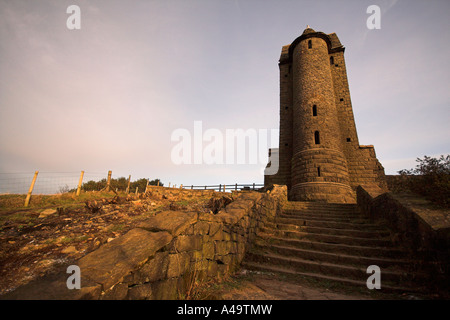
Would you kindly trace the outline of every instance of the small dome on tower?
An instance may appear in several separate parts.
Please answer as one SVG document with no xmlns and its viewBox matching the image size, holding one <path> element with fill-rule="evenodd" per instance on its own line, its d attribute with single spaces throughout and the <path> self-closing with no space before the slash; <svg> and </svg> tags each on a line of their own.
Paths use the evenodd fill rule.
<svg viewBox="0 0 450 320">
<path fill-rule="evenodd" d="M 307 27 L 304 31 L 302 35 L 308 34 L 311 33 L 313 33 L 317 32 L 308 25 L 307 26 Z"/>
</svg>

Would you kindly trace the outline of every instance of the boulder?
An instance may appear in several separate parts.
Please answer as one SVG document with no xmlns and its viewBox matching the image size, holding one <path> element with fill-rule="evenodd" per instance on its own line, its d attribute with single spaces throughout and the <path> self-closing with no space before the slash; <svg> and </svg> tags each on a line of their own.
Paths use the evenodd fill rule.
<svg viewBox="0 0 450 320">
<path fill-rule="evenodd" d="M 140 224 L 138 227 L 150 231 L 165 231 L 169 232 L 173 236 L 177 236 L 182 233 L 194 223 L 198 220 L 198 214 L 195 212 L 167 211 L 163 211 L 156 215 L 147 219 Z"/>
<path fill-rule="evenodd" d="M 44 210 L 40 213 L 40 214 L 38 218 L 46 218 L 46 217 L 57 213 L 57 210 L 55 209 L 46 209 Z"/>
<path fill-rule="evenodd" d="M 151 257 L 156 254 L 154 253 L 172 241 L 172 236 L 167 232 L 150 232 L 137 228 L 131 230 L 126 234 L 104 245 L 97 250 L 85 256 L 78 261 L 78 266 L 80 267 L 82 279 L 86 279 L 102 285 L 104 291 L 121 281 L 121 279 L 129 273 L 139 268 Z"/>
</svg>

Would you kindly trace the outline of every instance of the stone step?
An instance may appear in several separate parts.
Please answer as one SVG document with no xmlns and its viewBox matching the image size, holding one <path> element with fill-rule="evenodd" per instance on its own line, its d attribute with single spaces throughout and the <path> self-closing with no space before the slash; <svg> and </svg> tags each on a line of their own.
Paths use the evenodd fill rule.
<svg viewBox="0 0 450 320">
<path fill-rule="evenodd" d="M 242 262 L 243 267 L 249 270 L 253 270 L 283 274 L 284 274 L 298 278 L 303 278 L 335 283 L 339 285 L 343 285 L 366 289 L 369 291 L 366 284 L 367 278 L 364 280 L 354 280 L 342 277 L 325 275 L 320 273 L 305 272 L 301 272 L 279 266 L 265 264 L 261 264 L 247 261 Z M 385 281 L 381 280 L 381 289 L 372 289 L 386 293 L 417 293 L 423 291 L 419 286 L 398 286 L 390 284 Z"/>
<path fill-rule="evenodd" d="M 266 223 L 266 227 L 278 230 L 294 231 L 323 234 L 330 235 L 339 235 L 352 237 L 367 238 L 381 238 L 390 236 L 390 232 L 386 230 L 373 231 L 356 229 L 340 229 L 323 227 L 307 226 L 302 226 L 291 224 L 287 224 L 272 222 Z"/>
<path fill-rule="evenodd" d="M 282 212 L 288 214 L 305 214 L 326 215 L 347 216 L 362 216 L 362 214 L 358 212 L 345 210 L 346 211 L 341 211 L 321 210 L 295 210 L 283 209 Z"/>
<path fill-rule="evenodd" d="M 250 251 L 246 253 L 245 261 L 266 265 L 279 266 L 300 272 L 315 273 L 328 276 L 345 278 L 346 279 L 361 281 L 366 281 L 370 275 L 367 272 L 367 267 L 361 268 L 361 267 L 337 264 L 333 263 L 312 261 L 296 257 L 286 257 L 282 255 L 271 253 L 258 253 Z M 414 274 L 404 271 L 381 269 L 381 279 L 396 285 L 402 285 L 414 283 L 422 283 L 424 280 L 424 276 L 419 274 Z"/>
<path fill-rule="evenodd" d="M 308 217 L 323 218 L 344 219 L 362 219 L 367 220 L 369 219 L 365 216 L 358 214 L 342 213 L 336 214 L 338 213 L 322 212 L 298 211 L 289 211 L 283 210 L 282 213 L 283 215 L 296 216 L 303 216 Z"/>
<path fill-rule="evenodd" d="M 294 247 L 273 244 L 269 245 L 265 244 L 256 244 L 251 248 L 258 252 L 269 253 L 273 253 L 288 257 L 296 257 L 307 260 L 332 263 L 344 265 L 352 265 L 366 268 L 371 265 L 376 265 L 383 269 L 384 268 L 400 268 L 407 269 L 413 266 L 414 262 L 406 259 L 392 258 L 387 258 L 376 256 L 368 256 L 354 255 L 330 252 L 326 252 L 308 249 L 302 249 Z"/>
<path fill-rule="evenodd" d="M 364 217 L 358 217 L 342 216 L 322 215 L 300 214 L 286 214 L 282 213 L 277 217 L 286 218 L 292 218 L 308 220 L 314 221 L 318 221 L 341 222 L 354 223 L 363 224 L 370 224 L 370 220 Z"/>
<path fill-rule="evenodd" d="M 387 247 L 368 246 L 345 244 L 328 243 L 315 241 L 306 239 L 302 239 L 274 237 L 273 235 L 261 232 L 257 235 L 261 240 L 269 245 L 274 244 L 293 247 L 301 249 L 313 250 L 320 251 L 352 255 L 371 256 L 390 258 L 396 257 L 403 258 L 407 257 L 407 253 L 397 248 Z"/>
<path fill-rule="evenodd" d="M 357 204 L 345 204 L 333 203 L 319 202 L 297 201 L 289 201 L 284 204 L 283 208 L 292 209 L 306 209 L 304 208 L 311 209 L 328 209 L 337 210 L 341 209 L 350 210 L 358 210 L 358 208 Z"/>
<path fill-rule="evenodd" d="M 361 223 L 341 222 L 331 221 L 317 220 L 319 219 L 313 220 L 303 219 L 295 217 L 283 217 L 279 216 L 275 218 L 274 222 L 277 223 L 291 224 L 301 226 L 322 227 L 326 228 L 345 229 L 367 230 L 376 231 L 378 230 L 383 231 L 387 230 L 386 227 L 377 224 L 366 222 L 368 223 Z"/>
<path fill-rule="evenodd" d="M 346 244 L 354 245 L 377 246 L 391 247 L 392 243 L 390 239 L 384 238 L 363 238 L 351 236 L 339 235 L 335 235 L 316 233 L 311 233 L 298 231 L 278 230 L 265 227 L 259 229 L 262 232 L 267 233 L 277 237 L 295 239 L 299 239 L 315 241 L 327 243 Z"/>
</svg>

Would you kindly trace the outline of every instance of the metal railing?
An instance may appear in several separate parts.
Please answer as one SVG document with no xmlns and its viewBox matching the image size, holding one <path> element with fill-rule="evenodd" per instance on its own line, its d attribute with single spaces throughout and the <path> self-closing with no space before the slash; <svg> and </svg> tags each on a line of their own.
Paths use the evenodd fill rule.
<svg viewBox="0 0 450 320">
<path fill-rule="evenodd" d="M 240 184 L 236 183 L 234 184 L 230 184 L 208 185 L 182 185 L 179 187 L 184 189 L 199 190 L 213 190 L 221 192 L 233 191 L 233 190 L 237 191 L 246 190 L 257 190 L 265 186 L 263 185 L 265 184 L 259 184 L 255 183 L 249 184 Z"/>
</svg>

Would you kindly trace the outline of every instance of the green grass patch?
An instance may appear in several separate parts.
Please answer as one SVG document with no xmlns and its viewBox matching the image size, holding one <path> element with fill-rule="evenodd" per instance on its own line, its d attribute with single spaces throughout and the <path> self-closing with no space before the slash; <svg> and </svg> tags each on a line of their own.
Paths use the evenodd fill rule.
<svg viewBox="0 0 450 320">
<path fill-rule="evenodd" d="M 112 192 L 81 192 L 80 196 L 77 196 L 73 193 L 66 193 L 54 195 L 32 195 L 30 201 L 28 208 L 38 208 L 59 207 L 84 206 L 84 201 L 89 200 L 112 199 L 116 194 Z M 0 211 L 5 211 L 15 209 L 22 209 L 24 206 L 26 195 L 16 195 L 12 194 L 10 195 L 0 195 Z M 122 192 L 118 195 L 126 198 L 126 193 Z"/>
<path fill-rule="evenodd" d="M 109 228 L 108 227 L 108 231 L 112 232 L 116 232 L 121 231 L 125 228 L 125 224 L 116 224 L 118 225 L 114 225 Z"/>
</svg>

